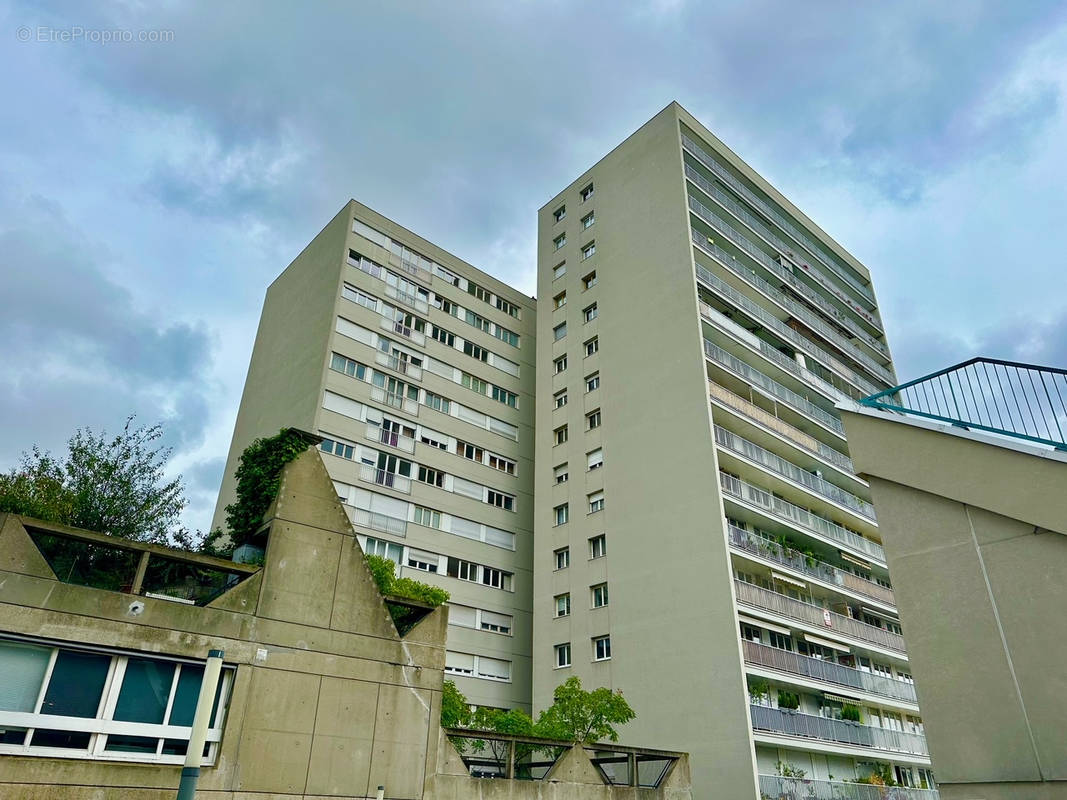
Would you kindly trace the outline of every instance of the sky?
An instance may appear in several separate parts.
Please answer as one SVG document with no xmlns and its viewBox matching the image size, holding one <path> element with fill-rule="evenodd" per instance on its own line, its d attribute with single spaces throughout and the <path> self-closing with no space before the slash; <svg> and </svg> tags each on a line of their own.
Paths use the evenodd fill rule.
<svg viewBox="0 0 1067 800">
<path fill-rule="evenodd" d="M 351 197 L 530 294 L 534 288 L 536 209 L 670 102 L 677 100 L 871 269 L 901 380 L 981 354 L 1067 368 L 1067 294 L 1064 281 L 1067 220 L 1067 5 L 1043 0 L 859 3 L 852 0 L 649 0 L 645 2 L 562 2 L 558 0 L 331 2 L 7 2 L 0 4 L 0 363 L 0 469 L 9 469 L 34 445 L 60 452 L 76 427 L 118 431 L 127 416 L 162 425 L 190 501 L 184 520 L 193 529 L 209 527 L 266 286 Z"/>
</svg>

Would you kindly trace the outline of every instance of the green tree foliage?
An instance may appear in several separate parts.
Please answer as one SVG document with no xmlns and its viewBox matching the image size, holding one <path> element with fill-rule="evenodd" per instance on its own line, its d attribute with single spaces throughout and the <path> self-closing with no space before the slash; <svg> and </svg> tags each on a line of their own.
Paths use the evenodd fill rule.
<svg viewBox="0 0 1067 800">
<path fill-rule="evenodd" d="M 157 444 L 164 433 L 160 425 L 135 427 L 132 414 L 120 433 L 111 437 L 88 428 L 78 429 L 69 439 L 67 457 L 60 459 L 36 447 L 24 454 L 18 467 L 0 476 L 0 512 L 7 511 L 137 541 L 184 546 L 196 545 L 198 539 L 181 527 L 179 520 L 186 503 L 181 476 L 166 480 L 165 471 L 172 450 Z"/>
<path fill-rule="evenodd" d="M 464 728 L 471 726 L 472 713 L 466 698 L 459 690 L 454 682 L 450 680 L 445 680 L 443 686 L 440 723 L 442 727 L 451 728 Z"/>
<path fill-rule="evenodd" d="M 619 690 L 612 692 L 609 688 L 602 687 L 589 691 L 583 690 L 579 677 L 573 676 L 555 689 L 552 706 L 542 712 L 537 721 L 537 729 L 543 737 L 585 743 L 607 740 L 618 742 L 618 734 L 614 726 L 624 724 L 634 719 L 636 715 Z"/>
</svg>

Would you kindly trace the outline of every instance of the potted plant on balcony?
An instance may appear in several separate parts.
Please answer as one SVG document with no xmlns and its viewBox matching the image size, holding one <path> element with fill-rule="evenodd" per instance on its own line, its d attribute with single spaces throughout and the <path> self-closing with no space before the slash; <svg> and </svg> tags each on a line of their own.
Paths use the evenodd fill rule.
<svg viewBox="0 0 1067 800">
<path fill-rule="evenodd" d="M 861 713 L 859 708 L 853 705 L 845 704 L 841 710 L 841 718 L 843 720 L 859 724 L 861 721 Z"/>
<path fill-rule="evenodd" d="M 800 702 L 800 698 L 798 694 L 783 690 L 779 690 L 778 695 L 778 707 L 781 709 L 794 712 L 799 708 Z"/>
<path fill-rule="evenodd" d="M 748 692 L 752 703 L 756 705 L 763 705 L 765 700 L 769 697 L 770 687 L 769 683 L 765 680 L 761 679 L 754 679 L 749 681 L 748 686 Z"/>
</svg>

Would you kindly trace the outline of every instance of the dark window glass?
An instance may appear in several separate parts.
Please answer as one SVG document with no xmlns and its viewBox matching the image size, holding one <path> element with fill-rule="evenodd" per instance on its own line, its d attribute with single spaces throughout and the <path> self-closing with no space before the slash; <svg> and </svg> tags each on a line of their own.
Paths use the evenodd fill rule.
<svg viewBox="0 0 1067 800">
<path fill-rule="evenodd" d="M 159 739 L 154 738 L 113 734 L 108 736 L 105 750 L 110 751 L 130 752 L 139 753 L 146 753 L 155 754 Z"/>
<path fill-rule="evenodd" d="M 96 717 L 112 656 L 65 650 L 61 650 L 58 654 L 41 709 L 43 714 L 89 718 Z"/>
<path fill-rule="evenodd" d="M 125 674 L 113 717 L 115 720 L 159 724 L 163 722 L 173 680 L 176 665 L 171 662 L 134 658 L 130 658 L 127 664 Z M 108 749 L 114 749 L 109 738 Z"/>
<path fill-rule="evenodd" d="M 87 733 L 53 730 L 36 729 L 31 739 L 31 746 L 61 748 L 86 750 L 89 745 L 91 734 Z"/>
</svg>

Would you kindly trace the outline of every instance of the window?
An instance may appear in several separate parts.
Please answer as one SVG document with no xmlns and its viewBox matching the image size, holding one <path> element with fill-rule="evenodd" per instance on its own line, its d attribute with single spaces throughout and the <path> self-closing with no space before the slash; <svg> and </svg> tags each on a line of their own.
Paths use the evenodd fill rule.
<svg viewBox="0 0 1067 800">
<path fill-rule="evenodd" d="M 482 584 L 507 591 L 511 591 L 512 587 L 512 574 L 499 569 L 488 567 L 481 567 L 482 574 L 481 579 Z"/>
<path fill-rule="evenodd" d="M 554 407 L 558 409 L 564 407 L 567 403 L 568 399 L 568 395 L 566 390 L 558 391 L 554 396 Z"/>
<path fill-rule="evenodd" d="M 793 651 L 792 639 L 787 635 L 781 634 L 775 631 L 768 631 L 769 637 L 769 642 L 772 647 L 788 651 Z"/>
<path fill-rule="evenodd" d="M 557 250 L 561 249 L 566 243 L 566 233 L 562 233 L 553 239 L 554 249 Z"/>
<path fill-rule="evenodd" d="M 511 635 L 513 624 L 513 616 L 484 610 L 479 611 L 479 628 L 483 630 L 506 635 Z"/>
<path fill-rule="evenodd" d="M 457 455 L 475 461 L 481 462 L 483 457 L 484 452 L 481 448 L 474 445 L 457 440 Z"/>
<path fill-rule="evenodd" d="M 590 586 L 592 603 L 593 608 L 600 608 L 608 605 L 608 588 L 606 583 Z"/>
<path fill-rule="evenodd" d="M 451 577 L 470 582 L 479 582 L 479 565 L 452 557 L 448 557 L 446 565 L 446 574 Z"/>
<path fill-rule="evenodd" d="M 600 427 L 601 423 L 601 413 L 599 409 L 597 409 L 586 415 L 587 425 L 587 429 L 590 430 Z"/>
<path fill-rule="evenodd" d="M 595 220 L 594 213 L 590 212 L 581 218 L 582 230 L 590 228 L 594 224 Z"/>
<path fill-rule="evenodd" d="M 506 390 L 493 385 L 491 392 L 491 398 L 512 408 L 517 408 L 517 394 Z"/>
<path fill-rule="evenodd" d="M 600 491 L 592 494 L 588 495 L 589 513 L 596 513 L 602 511 L 604 507 L 604 491 Z"/>
<path fill-rule="evenodd" d="M 584 289 L 587 290 L 592 288 L 597 285 L 598 280 L 596 271 L 592 271 L 582 279 Z"/>
<path fill-rule="evenodd" d="M 420 442 L 441 450 L 447 451 L 448 447 L 447 441 L 441 438 L 442 434 L 425 429 L 420 432 Z M 397 438 L 395 433 L 390 435 L 393 440 Z M 413 435 L 414 429 L 407 428 Z M 407 434 L 411 438 L 410 434 Z"/>
<path fill-rule="evenodd" d="M 488 466 L 511 475 L 515 474 L 516 465 L 515 462 L 500 456 L 490 453 L 488 460 Z"/>
<path fill-rule="evenodd" d="M 591 392 L 597 390 L 600 385 L 600 377 L 598 372 L 595 372 L 585 378 L 586 388 L 586 392 Z"/>
<path fill-rule="evenodd" d="M 588 357 L 598 352 L 599 348 L 599 344 L 598 337 L 595 337 L 585 342 L 585 355 Z"/>
<path fill-rule="evenodd" d="M 475 661 L 475 656 L 470 654 L 456 653 L 450 651 L 446 651 L 446 662 L 444 671 L 451 674 L 470 675 L 474 675 Z"/>
<path fill-rule="evenodd" d="M 585 322 L 588 323 L 597 318 L 598 314 L 598 308 L 596 303 L 593 304 L 585 308 L 583 312 Z"/>
<path fill-rule="evenodd" d="M 514 511 L 515 497 L 495 490 L 489 489 L 487 492 L 487 498 L 486 502 L 491 505 L 501 508 L 508 511 Z"/>
<path fill-rule="evenodd" d="M 481 330 L 487 333 L 490 331 L 491 326 L 490 321 L 469 310 L 467 310 L 465 314 L 465 320 L 468 324 Z"/>
<path fill-rule="evenodd" d="M 424 483 L 435 486 L 439 488 L 443 488 L 444 473 L 439 470 L 420 465 L 417 472 L 417 480 Z"/>
<path fill-rule="evenodd" d="M 446 414 L 450 414 L 450 401 L 447 399 L 427 391 L 425 394 L 424 404 L 429 407 Z"/>
<path fill-rule="evenodd" d="M 331 357 L 331 369 L 361 380 L 366 380 L 366 375 L 367 367 L 353 360 L 336 353 L 333 353 Z"/>
<path fill-rule="evenodd" d="M 556 595 L 554 599 L 555 605 L 555 617 L 564 617 L 570 615 L 571 611 L 571 600 L 569 592 L 564 594 Z"/>
<path fill-rule="evenodd" d="M 467 290 L 469 294 L 487 303 L 491 303 L 491 294 L 489 291 L 472 281 L 468 280 Z"/>
<path fill-rule="evenodd" d="M 566 274 L 566 261 L 562 261 L 553 267 L 553 281 L 562 277 Z"/>
<path fill-rule="evenodd" d="M 569 514 L 569 505 L 565 503 L 554 508 L 555 521 L 555 525 L 561 525 L 568 522 Z"/>
<path fill-rule="evenodd" d="M 591 241 L 585 245 L 581 249 L 581 256 L 582 260 L 588 259 L 595 254 L 596 250 L 596 246 L 595 241 Z"/>
<path fill-rule="evenodd" d="M 568 438 L 568 425 L 564 425 L 554 430 L 554 439 L 555 445 L 560 445 L 567 442 Z"/>
<path fill-rule="evenodd" d="M 160 725 L 191 727 L 204 670 L 201 664 L 130 654 L 99 653 L 5 640 L 0 644 L 0 672 L 3 676 L 0 705 L 2 711 L 26 715 L 23 726 L 0 725 L 0 744 L 17 746 L 24 754 L 116 759 L 177 764 L 184 762 L 188 739 L 165 739 L 159 736 Z M 208 735 L 206 763 L 214 763 L 234 669 L 224 666 L 215 696 Z"/>
<path fill-rule="evenodd" d="M 560 309 L 566 305 L 566 292 L 564 291 L 556 295 L 553 299 L 553 309 Z"/>
<path fill-rule="evenodd" d="M 388 559 L 397 564 L 401 563 L 402 559 L 403 548 L 400 545 L 368 537 L 364 549 L 365 554 L 381 556 Z"/>
<path fill-rule="evenodd" d="M 566 483 L 569 477 L 568 464 L 564 463 L 554 468 L 554 474 L 555 484 Z"/>
<path fill-rule="evenodd" d="M 589 183 L 588 185 L 583 188 L 580 192 L 581 201 L 584 202 L 588 201 L 593 195 L 594 192 L 593 183 Z"/>
<path fill-rule="evenodd" d="M 601 661 L 611 659 L 611 645 L 609 636 L 601 636 L 593 638 L 594 661 Z"/>
<path fill-rule="evenodd" d="M 409 548 L 407 562 L 407 566 L 422 571 L 433 573 L 437 573 L 439 565 L 439 557 L 435 554 Z"/>
<path fill-rule="evenodd" d="M 435 325 L 431 325 L 431 337 L 444 344 L 450 347 L 454 347 L 455 343 L 455 336 L 448 331 Z"/>
<path fill-rule="evenodd" d="M 740 632 L 743 640 L 759 643 L 761 642 L 761 634 L 759 628 L 744 623 L 740 623 Z"/>
<path fill-rule="evenodd" d="M 598 448 L 587 453 L 587 469 L 592 470 L 599 469 L 603 464 L 603 457 L 602 448 Z"/>
<path fill-rule="evenodd" d="M 469 341 L 464 341 L 463 350 L 464 353 L 482 362 L 487 362 L 488 352 L 482 347 L 476 345 Z"/>
<path fill-rule="evenodd" d="M 562 372 L 567 369 L 567 356 L 566 355 L 556 358 L 553 362 L 554 370 L 554 374 L 558 374 Z"/>
<path fill-rule="evenodd" d="M 567 326 L 566 322 L 563 322 L 553 328 L 553 333 L 554 341 L 558 341 L 565 337 L 567 333 Z"/>
<path fill-rule="evenodd" d="M 569 547 L 564 547 L 554 551 L 555 569 L 558 570 L 568 568 L 570 563 L 570 558 Z"/>
<path fill-rule="evenodd" d="M 349 444 L 329 439 L 324 439 L 320 445 L 320 449 L 324 452 L 333 454 L 350 460 L 354 460 L 354 446 Z"/>
<path fill-rule="evenodd" d="M 519 346 L 519 335 L 496 324 L 493 330 L 493 335 L 497 338 L 513 347 L 518 348 Z"/>
<path fill-rule="evenodd" d="M 562 643 L 554 646 L 555 660 L 556 668 L 562 668 L 571 666 L 571 648 L 570 643 Z"/>
<path fill-rule="evenodd" d="M 420 506 L 415 506 L 413 520 L 414 524 L 437 529 L 441 528 L 441 512 Z"/>
<path fill-rule="evenodd" d="M 563 220 L 566 216 L 566 205 L 562 205 L 553 212 L 554 222 L 559 222 Z"/>
<path fill-rule="evenodd" d="M 488 385 L 485 381 L 464 372 L 465 373 L 461 373 L 461 383 L 464 387 L 483 395 L 486 394 L 486 390 Z"/>
</svg>

